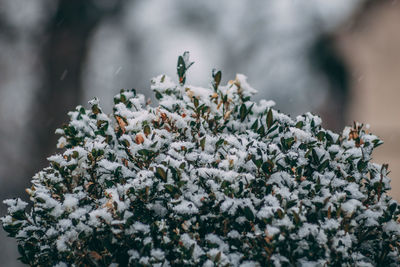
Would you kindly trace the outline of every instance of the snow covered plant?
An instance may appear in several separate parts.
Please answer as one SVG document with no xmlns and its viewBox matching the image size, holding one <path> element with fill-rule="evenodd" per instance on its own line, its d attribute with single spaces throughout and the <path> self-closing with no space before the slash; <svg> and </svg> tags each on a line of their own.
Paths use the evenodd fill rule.
<svg viewBox="0 0 400 267">
<path fill-rule="evenodd" d="M 79 106 L 70 115 L 71 121 L 56 133 L 63 135 L 57 144 L 64 152 L 48 158 L 50 165 L 34 176 L 31 188 L 27 190 L 32 203 L 28 204 L 19 199 L 4 201 L 9 206 L 8 215 L 2 218 L 3 228 L 17 240 L 22 262 L 35 266 L 279 266 L 372 266 L 376 265 L 399 266 L 400 245 L 399 204 L 386 194 L 390 187 L 387 166 L 370 162 L 372 150 L 383 142 L 370 134 L 359 124 L 346 128 L 341 135 L 322 128 L 320 118 L 308 112 L 294 119 L 274 109 L 272 101 L 251 102 L 250 97 L 255 91 L 246 81 L 246 77 L 239 74 L 225 86 L 220 85 L 221 73 L 213 71 L 210 89 L 185 85 L 186 70 L 190 65 L 187 53 L 178 60 L 178 85 L 164 74 L 153 79 L 151 87 L 160 103 L 154 108 L 133 90 L 123 91 L 114 98 L 113 114 L 108 115 L 103 112 L 97 100 L 91 101 L 89 110 Z"/>
</svg>

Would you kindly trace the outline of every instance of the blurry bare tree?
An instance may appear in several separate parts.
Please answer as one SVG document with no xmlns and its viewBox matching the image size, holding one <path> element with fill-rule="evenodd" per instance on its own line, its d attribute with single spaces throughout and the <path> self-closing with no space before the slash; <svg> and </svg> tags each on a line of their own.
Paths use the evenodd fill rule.
<svg viewBox="0 0 400 267">
<path fill-rule="evenodd" d="M 319 73 L 326 77 L 327 81 L 328 92 L 328 96 L 325 100 L 325 104 L 318 108 L 318 114 L 324 118 L 325 124 L 335 131 L 341 131 L 346 123 L 350 123 L 347 120 L 347 108 L 350 91 L 350 71 L 345 61 L 343 56 L 335 45 L 334 38 L 328 34 L 322 34 L 316 41 L 310 50 L 310 55 L 311 65 L 317 73 Z"/>
<path fill-rule="evenodd" d="M 36 160 L 32 162 L 30 174 L 40 169 L 46 164 L 46 158 L 55 151 L 55 145 L 57 138 L 53 131 L 67 121 L 67 112 L 74 109 L 80 103 L 83 92 L 82 85 L 82 73 L 89 47 L 89 41 L 92 33 L 99 23 L 106 18 L 119 12 L 123 4 L 122 0 L 110 1 L 114 3 L 100 5 L 95 3 L 100 1 L 62 0 L 58 2 L 57 9 L 54 16 L 49 20 L 46 31 L 47 39 L 42 47 L 41 56 L 43 72 L 42 86 L 38 91 L 36 98 L 32 102 L 32 116 L 30 120 L 31 127 L 35 132 L 32 133 L 32 154 Z"/>
<path fill-rule="evenodd" d="M 37 54 L 30 66 L 37 70 L 35 73 L 37 86 L 33 85 L 27 87 L 36 91 L 35 95 L 27 98 L 32 100 L 22 104 L 28 106 L 27 118 L 19 118 L 24 124 L 13 129 L 20 129 L 23 134 L 15 133 L 12 138 L 15 142 L 19 138 L 26 141 L 20 151 L 23 156 L 18 160 L 13 157 L 14 150 L 8 153 L 2 149 L 2 158 L 8 158 L 9 162 L 2 172 L 2 179 L 12 177 L 13 183 L 4 183 L 0 192 L 1 198 L 19 195 L 23 198 L 27 196 L 21 195 L 23 187 L 27 187 L 31 176 L 45 166 L 47 157 L 55 151 L 56 136 L 54 134 L 55 129 L 60 127 L 67 119 L 67 112 L 80 103 L 83 89 L 81 84 L 83 68 L 89 48 L 89 41 L 94 30 L 103 20 L 115 15 L 120 11 L 124 0 L 103 1 L 59 0 L 54 8 L 48 8 L 48 13 L 42 24 L 36 26 L 44 30 L 35 30 L 36 35 L 24 38 L 41 41 L 31 47 L 31 51 Z M 12 18 L 10 24 L 6 16 L 0 16 L 0 31 L 2 39 L 10 47 L 17 46 L 21 43 L 19 31 L 13 31 Z M 2 0 L 0 6 L 11 11 L 17 11 L 18 5 Z M 7 249 L 14 246 L 6 246 L 0 245 L 1 251 L 7 253 Z M 0 56 L 0 64 L 8 64 L 10 59 L 6 58 L 2 61 Z M 7 266 L 16 264 L 14 258 L 10 263 L 1 262 Z M 35 12 L 38 5 L 29 10 Z M 10 134 L 9 130 L 3 129 L 6 133 Z M 5 211 L 2 204 L 0 210 Z M 8 74 L 15 79 L 15 75 Z M 1 243 L 5 245 L 8 243 L 2 241 Z M 6 255 L 0 252 L 0 255 Z"/>
</svg>

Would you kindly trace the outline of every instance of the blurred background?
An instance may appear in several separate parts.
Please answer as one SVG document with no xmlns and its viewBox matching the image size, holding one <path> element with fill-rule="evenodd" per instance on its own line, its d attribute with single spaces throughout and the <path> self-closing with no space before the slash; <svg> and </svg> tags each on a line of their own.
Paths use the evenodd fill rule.
<svg viewBox="0 0 400 267">
<path fill-rule="evenodd" d="M 385 143 L 373 154 L 375 162 L 389 163 L 393 188 L 391 195 L 400 201 L 400 3 L 395 0 L 307 0 L 236 1 L 140 0 L 0 0 L 0 200 L 18 196 L 26 199 L 24 189 L 30 186 L 30 178 L 47 164 L 45 159 L 54 152 L 57 139 L 53 131 L 67 121 L 67 112 L 80 104 L 87 105 L 87 101 L 96 96 L 100 98 L 104 110 L 111 113 L 112 97 L 123 88 L 134 88 L 151 98 L 150 78 L 162 73 L 176 78 L 176 57 L 188 49 L 195 63 L 189 72 L 188 83 L 203 86 L 209 86 L 212 68 L 222 69 L 223 83 L 235 78 L 236 73 L 245 73 L 251 85 L 259 91 L 255 99 L 273 99 L 277 104 L 276 108 L 294 116 L 309 111 L 320 114 L 326 128 L 338 131 L 355 120 L 369 124 L 371 132 L 381 137 Z M 0 229 L 0 266 L 19 266 L 16 244 Z M 5 206 L 0 204 L 0 217 L 5 214 Z"/>
</svg>

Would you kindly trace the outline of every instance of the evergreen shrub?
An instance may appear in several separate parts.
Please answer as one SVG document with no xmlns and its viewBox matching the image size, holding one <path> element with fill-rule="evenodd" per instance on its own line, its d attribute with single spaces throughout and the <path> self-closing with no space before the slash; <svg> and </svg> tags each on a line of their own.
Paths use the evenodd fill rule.
<svg viewBox="0 0 400 267">
<path fill-rule="evenodd" d="M 69 114 L 70 122 L 55 132 L 61 135 L 57 146 L 63 151 L 48 158 L 50 165 L 32 177 L 32 187 L 26 190 L 30 197 L 30 205 L 19 199 L 10 199 L 3 202 L 9 206 L 7 215 L 1 219 L 4 229 L 17 240 L 22 262 L 34 266 L 324 266 L 399 266 L 400 234 L 399 217 L 400 211 L 399 204 L 386 194 L 390 188 L 387 165 L 381 165 L 371 162 L 371 152 L 383 142 L 356 123 L 339 134 L 323 128 L 319 117 L 309 113 L 293 118 L 274 109 L 274 101 L 251 102 L 251 96 L 255 91 L 240 74 L 226 85 L 221 85 L 221 72 L 212 71 L 212 82 L 208 88 L 185 85 L 186 73 L 191 64 L 186 53 L 178 59 L 178 85 L 164 74 L 152 80 L 151 87 L 159 103 L 155 108 L 134 90 L 122 91 L 115 97 L 112 115 L 103 112 L 97 99 L 91 100 L 89 109 L 79 106 Z"/>
</svg>

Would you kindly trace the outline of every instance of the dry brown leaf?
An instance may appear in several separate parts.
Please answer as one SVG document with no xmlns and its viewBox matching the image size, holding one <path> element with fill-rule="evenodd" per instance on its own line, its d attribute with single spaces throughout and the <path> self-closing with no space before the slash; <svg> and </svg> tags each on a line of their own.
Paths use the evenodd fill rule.
<svg viewBox="0 0 400 267">
<path fill-rule="evenodd" d="M 108 200 L 104 206 L 108 208 L 110 210 L 112 210 L 114 208 L 113 204 L 113 200 L 111 199 L 109 200 Z"/>
<path fill-rule="evenodd" d="M 122 161 L 125 167 L 128 167 L 128 163 L 129 163 L 127 159 L 123 158 Z"/>
<path fill-rule="evenodd" d="M 96 251 L 92 251 L 90 252 L 89 253 L 90 257 L 97 261 L 101 260 L 102 258 L 102 256 L 98 253 Z"/>
<path fill-rule="evenodd" d="M 161 113 L 161 119 L 164 121 L 168 120 L 167 119 L 167 115 L 165 113 Z"/>
<path fill-rule="evenodd" d="M 234 163 L 234 160 L 233 159 L 229 159 L 229 166 L 232 167 Z"/>
<path fill-rule="evenodd" d="M 183 222 L 181 225 L 182 229 L 186 231 L 188 231 L 188 225 L 187 227 L 186 222 Z"/>
<path fill-rule="evenodd" d="M 140 133 L 135 136 L 135 140 L 136 144 L 142 144 L 144 142 L 144 138 Z"/>
<path fill-rule="evenodd" d="M 125 128 L 127 124 L 126 124 L 122 118 L 118 116 L 115 116 L 116 119 L 120 129 L 122 130 L 123 134 L 126 132 L 126 128 Z"/>
<path fill-rule="evenodd" d="M 221 100 L 220 102 L 217 106 L 217 110 L 220 108 L 223 102 Z"/>
<path fill-rule="evenodd" d="M 359 137 L 358 134 L 357 130 L 351 130 L 349 134 L 349 140 L 353 140 L 358 138 Z"/>
<path fill-rule="evenodd" d="M 88 183 L 84 185 L 86 186 L 84 186 L 87 191 L 89 187 L 93 184 L 95 183 L 92 182 L 88 182 Z"/>
<path fill-rule="evenodd" d="M 268 255 L 272 254 L 272 252 L 269 248 L 265 247 L 264 246 L 264 250 L 268 253 Z"/>
<path fill-rule="evenodd" d="M 359 147 L 364 144 L 364 141 L 361 139 L 360 138 L 358 142 L 356 142 L 356 147 Z"/>
<path fill-rule="evenodd" d="M 186 93 L 189 98 L 192 98 L 194 95 L 193 91 L 189 90 L 187 90 Z"/>
<path fill-rule="evenodd" d="M 224 118 L 224 120 L 227 120 L 232 112 L 232 110 L 229 110 L 229 111 L 225 113 Z"/>
</svg>

